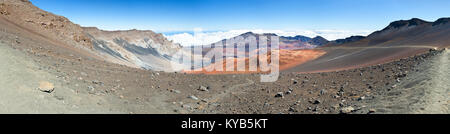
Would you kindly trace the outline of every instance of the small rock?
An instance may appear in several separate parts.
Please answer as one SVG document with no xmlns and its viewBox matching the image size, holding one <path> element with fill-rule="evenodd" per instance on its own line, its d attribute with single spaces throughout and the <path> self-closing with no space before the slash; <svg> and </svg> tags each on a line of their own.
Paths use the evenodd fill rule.
<svg viewBox="0 0 450 134">
<path fill-rule="evenodd" d="M 194 100 L 198 100 L 198 98 L 197 97 L 192 95 L 192 96 L 187 97 Z"/>
<path fill-rule="evenodd" d="M 290 107 L 288 111 L 291 112 L 298 112 L 295 108 L 291 107 Z"/>
<path fill-rule="evenodd" d="M 320 110 L 320 108 L 319 107 L 315 107 L 315 108 L 311 110 L 314 112 L 316 112 Z"/>
<path fill-rule="evenodd" d="M 315 104 L 320 104 L 322 102 L 320 100 L 316 100 L 312 103 Z"/>
<path fill-rule="evenodd" d="M 340 111 L 341 113 L 346 114 L 353 112 L 355 109 L 353 107 L 349 106 L 349 107 L 342 108 Z"/>
<path fill-rule="evenodd" d="M 88 76 L 88 74 L 84 72 L 79 73 L 83 76 L 86 76 L 84 77 Z"/>
<path fill-rule="evenodd" d="M 97 80 L 93 80 L 92 83 L 95 84 L 101 84 L 103 83 Z"/>
<path fill-rule="evenodd" d="M 200 86 L 198 90 L 201 91 L 209 91 L 207 87 L 203 86 Z"/>
<path fill-rule="evenodd" d="M 267 107 L 271 105 L 270 104 L 266 102 L 265 102 L 263 106 L 263 107 Z"/>
<path fill-rule="evenodd" d="M 359 97 L 358 100 L 359 101 L 366 99 L 365 98 L 365 96 L 361 96 L 363 97 Z"/>
<path fill-rule="evenodd" d="M 95 92 L 95 88 L 92 86 L 88 86 L 88 92 L 92 94 L 93 93 Z"/>
<path fill-rule="evenodd" d="M 396 88 L 397 86 L 398 85 L 395 85 L 391 86 L 391 88 Z"/>
<path fill-rule="evenodd" d="M 340 96 L 344 96 L 344 92 L 338 92 L 337 95 Z"/>
<path fill-rule="evenodd" d="M 324 95 L 326 92 L 325 88 L 324 90 L 323 88 L 320 92 L 320 95 Z"/>
<path fill-rule="evenodd" d="M 177 94 L 178 94 L 182 93 L 178 90 L 173 89 L 173 92 Z"/>
<path fill-rule="evenodd" d="M 49 82 L 43 81 L 44 82 L 40 82 L 40 87 L 39 85 L 38 90 L 42 91 L 43 92 L 49 93 L 53 92 L 55 88 L 53 84 Z"/>
<path fill-rule="evenodd" d="M 279 92 L 274 96 L 277 98 L 284 98 L 284 96 L 283 92 Z"/>
<path fill-rule="evenodd" d="M 64 98 L 60 96 L 53 96 L 58 100 L 64 100 Z"/>
<path fill-rule="evenodd" d="M 291 94 L 293 92 L 291 91 L 287 91 L 286 94 Z"/>
<path fill-rule="evenodd" d="M 375 113 L 377 111 L 374 109 L 369 109 L 369 110 L 368 114 Z"/>
<path fill-rule="evenodd" d="M 185 105 L 180 106 L 183 108 L 187 109 L 191 109 L 193 108 L 189 105 L 183 104 Z"/>
</svg>

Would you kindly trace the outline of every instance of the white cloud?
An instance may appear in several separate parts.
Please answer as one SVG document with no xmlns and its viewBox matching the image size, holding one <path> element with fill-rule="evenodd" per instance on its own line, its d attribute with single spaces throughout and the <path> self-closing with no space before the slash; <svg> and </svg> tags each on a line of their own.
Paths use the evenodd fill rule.
<svg viewBox="0 0 450 134">
<path fill-rule="evenodd" d="M 179 43 L 184 46 L 199 45 L 204 45 L 214 43 L 224 39 L 228 39 L 239 35 L 247 32 L 260 33 L 258 34 L 265 33 L 272 33 L 276 34 L 280 36 L 292 36 L 301 35 L 311 37 L 321 36 L 329 40 L 333 40 L 345 38 L 355 35 L 361 35 L 366 36 L 372 32 L 368 30 L 300 30 L 294 31 L 272 30 L 264 30 L 260 29 L 248 30 L 243 29 L 241 30 L 219 31 L 215 32 L 201 32 L 201 29 L 196 29 L 195 34 L 187 33 L 182 33 L 170 35 L 165 35 L 169 40 L 173 40 L 174 42 Z"/>
</svg>

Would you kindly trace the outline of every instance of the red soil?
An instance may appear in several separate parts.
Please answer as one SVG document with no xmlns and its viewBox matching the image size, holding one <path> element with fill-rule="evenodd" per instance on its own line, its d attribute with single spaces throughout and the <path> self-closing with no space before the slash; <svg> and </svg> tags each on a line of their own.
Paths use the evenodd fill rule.
<svg viewBox="0 0 450 134">
<path fill-rule="evenodd" d="M 280 71 L 285 70 L 315 59 L 325 54 L 327 52 L 320 50 L 274 50 L 271 52 L 278 51 L 279 51 L 280 57 L 279 63 L 279 67 Z M 186 73 L 195 74 L 239 74 L 260 73 L 264 73 L 263 70 L 262 72 L 258 66 L 257 71 L 249 71 L 249 58 L 229 58 L 225 60 L 224 59 L 222 66 L 223 71 L 216 71 L 218 70 L 210 71 L 205 70 L 205 68 L 212 69 L 210 68 L 215 68 L 220 65 L 218 64 L 212 64 L 206 67 L 205 67 L 199 71 L 185 71 Z M 237 71 L 237 62 L 244 60 L 246 64 L 245 65 L 245 71 Z M 227 69 L 226 65 L 229 64 L 233 64 L 234 62 L 234 66 L 229 66 Z M 270 64 L 270 54 L 268 54 L 268 61 Z M 234 70 L 232 71 L 225 71 L 227 70 Z"/>
</svg>

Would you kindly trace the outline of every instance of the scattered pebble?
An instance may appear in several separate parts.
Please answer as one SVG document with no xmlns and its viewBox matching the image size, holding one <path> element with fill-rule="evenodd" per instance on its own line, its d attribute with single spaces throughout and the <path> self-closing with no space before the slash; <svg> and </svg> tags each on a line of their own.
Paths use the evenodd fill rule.
<svg viewBox="0 0 450 134">
<path fill-rule="evenodd" d="M 277 98 L 284 98 L 284 96 L 283 92 L 279 92 L 274 96 Z"/>
<path fill-rule="evenodd" d="M 199 98 L 195 96 L 191 95 L 193 96 L 189 96 L 188 98 L 195 100 L 199 100 Z"/>
<path fill-rule="evenodd" d="M 345 107 L 340 110 L 341 113 L 346 114 L 353 112 L 355 109 L 353 107 L 349 106 L 347 107 Z"/>
<path fill-rule="evenodd" d="M 40 83 L 40 87 L 39 85 L 38 90 L 43 91 L 41 92 L 51 93 L 53 92 L 55 88 L 53 84 L 49 82 L 45 81 L 41 82 Z"/>
<path fill-rule="evenodd" d="M 201 86 L 197 89 L 200 91 L 209 91 L 207 87 L 203 86 Z"/>
</svg>

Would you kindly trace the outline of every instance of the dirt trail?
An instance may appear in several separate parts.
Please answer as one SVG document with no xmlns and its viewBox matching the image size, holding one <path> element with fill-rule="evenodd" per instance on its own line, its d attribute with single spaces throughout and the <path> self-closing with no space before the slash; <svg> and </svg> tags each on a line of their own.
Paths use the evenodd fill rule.
<svg viewBox="0 0 450 134">
<path fill-rule="evenodd" d="M 363 50 L 370 49 L 385 49 L 402 48 L 420 48 L 433 49 L 437 49 L 437 47 L 433 46 L 422 45 L 418 45 L 414 46 L 413 45 L 409 46 L 379 46 L 361 47 L 350 47 L 346 46 L 338 47 L 327 48 L 329 47 L 321 48 L 317 48 L 315 49 L 325 50 L 342 49 L 348 49 L 352 50 L 361 49 L 360 51 L 357 51 L 342 55 L 331 59 L 327 60 L 327 62 L 338 59 L 348 56 L 351 56 L 357 53 L 359 53 L 363 51 Z"/>
<path fill-rule="evenodd" d="M 378 96 L 374 101 L 367 104 L 372 108 L 376 109 L 378 113 L 398 113 L 403 114 L 407 113 L 416 114 L 449 114 L 448 106 L 450 101 L 449 99 L 450 91 L 450 54 L 449 49 L 441 53 L 428 62 L 420 65 L 417 69 L 421 71 L 414 72 L 395 86 L 392 90 L 383 95 Z"/>
<path fill-rule="evenodd" d="M 241 84 L 234 85 L 229 88 L 223 92 L 220 93 L 216 95 L 209 99 L 211 103 L 212 102 L 218 102 L 222 101 L 222 99 L 231 93 L 232 94 L 239 92 L 241 92 L 242 88 L 245 87 L 249 86 L 255 83 L 253 82 L 255 81 L 248 79 L 246 79 L 246 82 Z"/>
<path fill-rule="evenodd" d="M 442 55 L 433 61 L 433 65 L 430 71 L 430 75 L 434 76 L 431 81 L 431 85 L 429 87 L 425 92 L 424 97 L 416 104 L 412 107 L 424 107 L 420 109 L 412 112 L 415 113 L 427 113 L 446 114 L 450 113 L 448 109 L 449 102 L 450 88 L 450 52 L 445 50 Z"/>
</svg>

